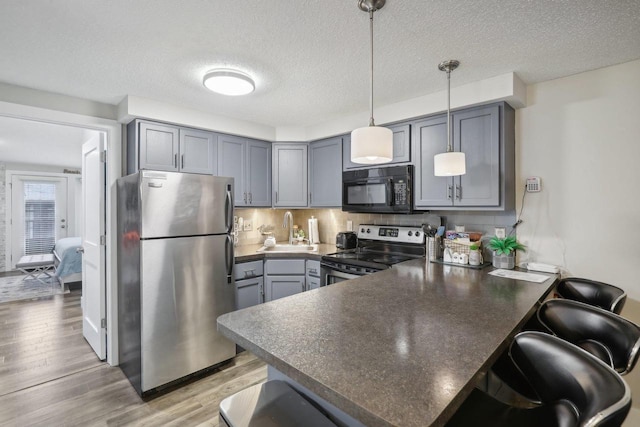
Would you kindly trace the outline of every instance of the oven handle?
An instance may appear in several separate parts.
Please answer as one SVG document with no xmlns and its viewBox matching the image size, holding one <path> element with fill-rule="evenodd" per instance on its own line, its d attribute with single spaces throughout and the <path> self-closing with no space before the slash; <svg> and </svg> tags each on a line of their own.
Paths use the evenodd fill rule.
<svg viewBox="0 0 640 427">
<path fill-rule="evenodd" d="M 322 263 L 321 264 L 321 268 L 323 268 L 329 270 L 333 273 L 333 272 L 337 272 L 348 275 L 353 276 L 347 278 L 349 279 L 362 276 L 362 275 L 366 275 L 368 273 L 361 274 L 351 271 L 342 269 L 333 265 Z M 346 277 L 336 275 L 336 277 L 340 277 L 344 278 Z"/>
</svg>

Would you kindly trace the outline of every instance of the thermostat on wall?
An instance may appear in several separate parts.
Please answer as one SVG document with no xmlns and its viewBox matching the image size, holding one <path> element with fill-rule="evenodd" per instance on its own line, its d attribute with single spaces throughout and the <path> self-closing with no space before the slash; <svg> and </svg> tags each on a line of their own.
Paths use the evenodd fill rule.
<svg viewBox="0 0 640 427">
<path fill-rule="evenodd" d="M 526 191 L 529 192 L 540 192 L 541 190 L 541 182 L 540 177 L 528 177 L 526 180 Z"/>
</svg>

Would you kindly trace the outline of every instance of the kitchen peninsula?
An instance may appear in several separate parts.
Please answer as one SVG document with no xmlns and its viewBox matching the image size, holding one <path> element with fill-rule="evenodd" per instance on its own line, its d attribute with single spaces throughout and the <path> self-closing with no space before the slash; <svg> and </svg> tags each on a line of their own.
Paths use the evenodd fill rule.
<svg viewBox="0 0 640 427">
<path fill-rule="evenodd" d="M 399 264 L 388 270 L 224 315 L 218 318 L 218 328 L 226 336 L 271 365 L 270 375 L 281 373 L 317 396 L 367 426 L 437 426 L 445 423 L 525 322 L 556 283 L 557 276 L 549 274 L 549 279 L 540 284 L 487 275 L 491 268 L 479 270 L 433 264 L 421 259 Z"/>
</svg>

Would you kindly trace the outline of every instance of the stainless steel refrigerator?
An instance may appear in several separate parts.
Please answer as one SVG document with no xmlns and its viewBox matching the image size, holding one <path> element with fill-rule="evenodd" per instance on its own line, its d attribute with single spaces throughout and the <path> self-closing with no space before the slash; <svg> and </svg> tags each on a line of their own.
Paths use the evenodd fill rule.
<svg viewBox="0 0 640 427">
<path fill-rule="evenodd" d="M 235 345 L 217 332 L 216 317 L 235 309 L 233 239 L 233 178 L 155 171 L 141 171 L 118 179 L 118 227 L 119 235 L 118 268 L 119 354 L 121 368 L 140 395 L 236 356 Z"/>
</svg>

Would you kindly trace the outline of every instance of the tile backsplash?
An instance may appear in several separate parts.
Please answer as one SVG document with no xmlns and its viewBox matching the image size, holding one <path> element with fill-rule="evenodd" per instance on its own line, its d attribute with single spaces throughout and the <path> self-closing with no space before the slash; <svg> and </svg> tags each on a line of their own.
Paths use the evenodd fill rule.
<svg viewBox="0 0 640 427">
<path fill-rule="evenodd" d="M 286 241 L 288 237 L 288 230 L 282 227 L 285 212 L 289 210 L 293 213 L 294 222 L 308 234 L 307 220 L 313 216 L 318 219 L 320 239 L 322 243 L 334 243 L 336 232 L 347 230 L 347 221 L 352 220 L 354 229 L 360 224 L 397 225 L 412 225 L 431 224 L 432 226 L 445 225 L 447 229 L 452 229 L 457 225 L 465 225 L 467 231 L 480 231 L 486 236 L 493 236 L 495 226 L 506 227 L 508 233 L 516 220 L 515 212 L 466 212 L 434 211 L 409 215 L 369 214 L 343 212 L 340 208 L 318 209 L 278 209 L 264 208 L 260 209 L 246 208 L 236 208 L 235 215 L 252 221 L 252 231 L 242 231 L 238 233 L 238 245 L 245 245 L 263 243 L 265 236 L 261 235 L 257 228 L 263 225 L 273 225 L 276 241 Z"/>
</svg>

